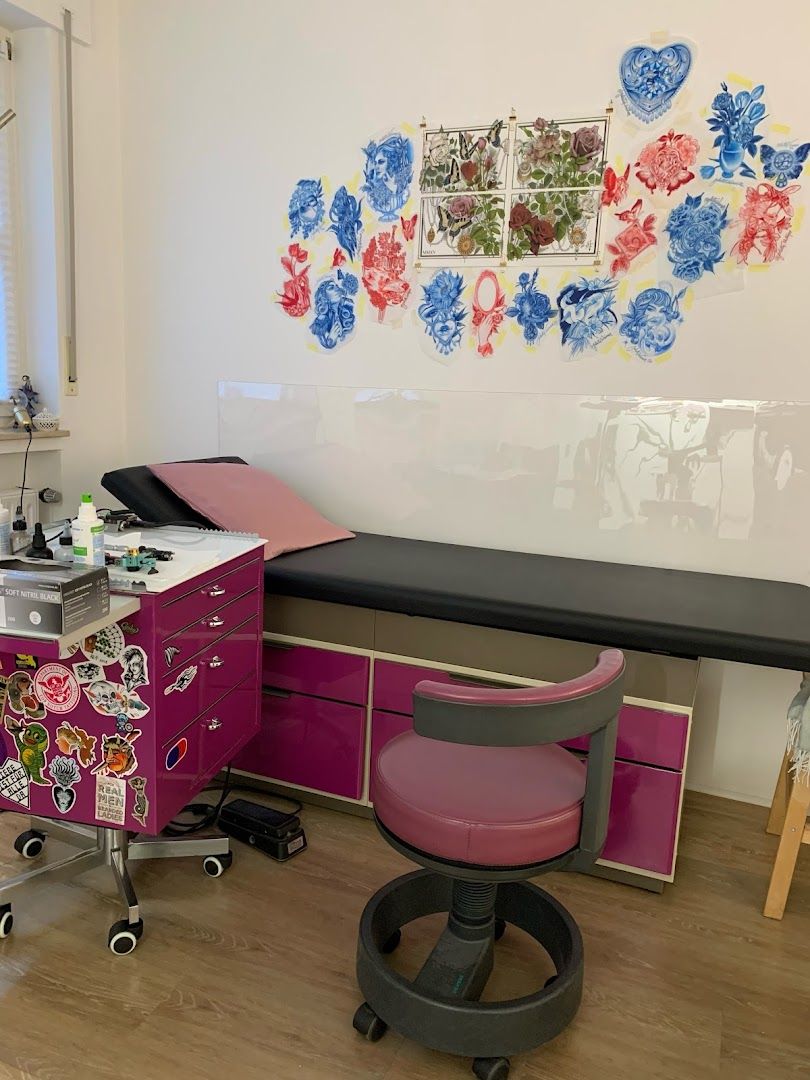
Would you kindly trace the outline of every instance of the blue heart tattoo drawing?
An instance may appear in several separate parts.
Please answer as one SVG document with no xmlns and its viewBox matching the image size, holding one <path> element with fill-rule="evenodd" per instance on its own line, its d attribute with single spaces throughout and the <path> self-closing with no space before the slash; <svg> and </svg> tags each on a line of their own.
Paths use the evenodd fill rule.
<svg viewBox="0 0 810 1080">
<path fill-rule="evenodd" d="M 674 43 L 658 50 L 649 46 L 637 45 L 625 50 L 620 63 L 620 92 L 627 111 L 647 124 L 659 118 L 670 108 L 673 99 L 683 85 L 691 69 L 692 63 L 692 51 L 685 43 Z"/>
</svg>

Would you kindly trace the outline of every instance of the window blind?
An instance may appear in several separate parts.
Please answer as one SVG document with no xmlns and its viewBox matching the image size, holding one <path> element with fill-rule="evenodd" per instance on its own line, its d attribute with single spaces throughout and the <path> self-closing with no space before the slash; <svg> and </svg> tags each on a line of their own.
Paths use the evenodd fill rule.
<svg viewBox="0 0 810 1080">
<path fill-rule="evenodd" d="M 19 315 L 18 239 L 17 234 L 17 178 L 16 137 L 18 120 L 8 113 L 14 108 L 11 50 L 9 42 L 4 36 L 0 41 L 0 393 L 3 399 L 20 383 L 22 360 Z M 6 409 L 0 407 L 0 414 L 5 414 Z"/>
</svg>

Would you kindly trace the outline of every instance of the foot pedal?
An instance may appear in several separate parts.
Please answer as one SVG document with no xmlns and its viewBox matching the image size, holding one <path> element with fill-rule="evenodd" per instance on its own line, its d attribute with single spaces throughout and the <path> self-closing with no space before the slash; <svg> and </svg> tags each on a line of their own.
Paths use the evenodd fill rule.
<svg viewBox="0 0 810 1080">
<path fill-rule="evenodd" d="M 296 814 L 286 813 L 243 799 L 236 799 L 222 807 L 218 822 L 219 828 L 230 836 L 262 851 L 277 861 L 285 861 L 305 850 L 307 846 L 305 833 Z"/>
</svg>

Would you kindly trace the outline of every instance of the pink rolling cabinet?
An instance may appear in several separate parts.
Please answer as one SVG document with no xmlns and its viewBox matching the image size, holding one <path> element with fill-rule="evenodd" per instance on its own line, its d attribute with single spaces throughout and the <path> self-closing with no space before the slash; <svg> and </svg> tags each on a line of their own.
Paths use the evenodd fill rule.
<svg viewBox="0 0 810 1080">
<path fill-rule="evenodd" d="M 8 897 L 33 878 L 69 877 L 106 862 L 112 869 L 127 909 L 127 918 L 110 929 L 109 946 L 118 955 L 132 951 L 144 928 L 127 870 L 128 860 L 181 855 L 203 856 L 205 872 L 218 877 L 231 863 L 227 837 L 163 839 L 156 836 L 245 745 L 259 730 L 261 617 L 263 601 L 262 541 L 224 533 L 201 533 L 191 529 L 159 529 L 131 541 L 176 551 L 173 561 L 159 564 L 156 576 L 111 572 L 112 604 L 109 624 L 57 641 L 0 634 L 0 809 L 32 815 L 31 827 L 19 835 L 15 847 L 24 858 L 39 857 L 49 835 L 65 839 L 81 849 L 69 858 L 0 883 L 0 937 L 8 936 L 14 922 Z"/>
</svg>

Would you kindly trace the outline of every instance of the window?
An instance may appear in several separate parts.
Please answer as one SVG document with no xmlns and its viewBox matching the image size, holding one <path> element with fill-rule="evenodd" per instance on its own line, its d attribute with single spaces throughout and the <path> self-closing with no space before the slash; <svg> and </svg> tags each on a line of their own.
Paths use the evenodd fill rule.
<svg viewBox="0 0 810 1080">
<path fill-rule="evenodd" d="M 16 117 L 13 106 L 13 90 L 11 44 L 4 32 L 0 30 L 0 394 L 4 398 L 19 384 L 21 369 L 21 349 L 18 310 L 18 254 L 16 228 L 17 203 Z"/>
</svg>

